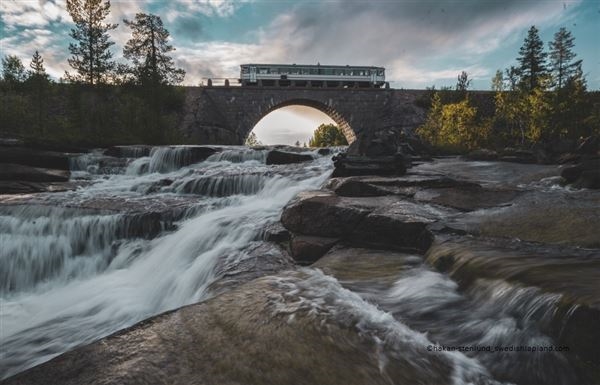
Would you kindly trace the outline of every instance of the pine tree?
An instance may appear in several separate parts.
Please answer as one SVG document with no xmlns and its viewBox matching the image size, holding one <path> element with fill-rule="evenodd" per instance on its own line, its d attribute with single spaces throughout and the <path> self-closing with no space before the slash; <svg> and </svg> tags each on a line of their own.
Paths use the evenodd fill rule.
<svg viewBox="0 0 600 385">
<path fill-rule="evenodd" d="M 30 77 L 38 79 L 43 79 L 48 80 L 48 75 L 46 72 L 44 65 L 44 61 L 42 57 L 36 49 L 29 66 L 31 68 L 30 73 Z"/>
<path fill-rule="evenodd" d="M 133 72 L 138 83 L 143 84 L 177 84 L 182 82 L 185 75 L 185 71 L 175 67 L 173 59 L 166 54 L 176 49 L 167 43 L 170 35 L 164 27 L 161 18 L 151 14 L 137 13 L 134 21 L 124 20 L 124 23 L 132 29 L 132 37 L 126 44 L 123 50 L 124 57 L 132 61 L 134 66 Z"/>
<path fill-rule="evenodd" d="M 568 30 L 563 27 L 554 35 L 554 40 L 549 43 L 550 53 L 549 52 L 550 63 L 550 67 L 555 85 L 557 89 L 561 89 L 572 79 L 582 76 L 581 65 L 583 60 L 575 60 L 576 55 L 573 51 L 574 43 L 574 38 Z"/>
<path fill-rule="evenodd" d="M 2 59 L 3 75 L 3 80 L 8 83 L 21 83 L 25 81 L 27 77 L 26 71 L 24 66 L 20 58 L 15 55 L 7 55 Z"/>
<path fill-rule="evenodd" d="M 67 74 L 67 78 L 72 81 L 81 81 L 92 85 L 105 82 L 108 76 L 115 66 L 110 48 L 115 43 L 110 41 L 108 32 L 116 28 L 116 24 L 103 23 L 110 11 L 110 2 L 99 0 L 67 0 L 67 9 L 76 27 L 71 29 L 70 36 L 77 42 L 69 44 L 69 51 L 73 55 L 68 61 L 71 67 L 77 71 L 76 75 Z"/>
<path fill-rule="evenodd" d="M 44 61 L 38 51 L 36 50 L 29 65 L 30 66 L 28 83 L 33 86 L 33 93 L 35 104 L 36 125 L 39 133 L 45 134 L 44 120 L 45 110 L 45 103 L 46 89 L 49 82 L 49 77 L 45 70 L 43 63 Z"/>
<path fill-rule="evenodd" d="M 520 65 L 519 69 L 519 73 L 521 77 L 521 84 L 527 91 L 531 91 L 542 85 L 543 79 L 547 73 L 546 62 L 547 53 L 543 51 L 544 45 L 539 36 L 538 29 L 533 25 L 529 30 L 519 53 L 518 61 Z"/>
<path fill-rule="evenodd" d="M 469 87 L 471 86 L 472 80 L 468 78 L 468 74 L 464 71 L 462 71 L 460 75 L 458 75 L 457 79 L 456 90 L 459 91 L 466 92 Z"/>
</svg>

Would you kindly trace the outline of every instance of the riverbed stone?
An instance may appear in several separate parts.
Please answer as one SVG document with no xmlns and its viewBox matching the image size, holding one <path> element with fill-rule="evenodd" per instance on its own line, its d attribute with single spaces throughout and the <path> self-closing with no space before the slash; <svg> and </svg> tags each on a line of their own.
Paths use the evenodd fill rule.
<svg viewBox="0 0 600 385">
<path fill-rule="evenodd" d="M 423 261 L 422 257 L 391 250 L 371 248 L 359 248 L 341 244 L 335 246 L 326 254 L 311 266 L 322 270 L 327 274 L 336 277 L 344 287 L 353 289 L 362 287 L 367 283 L 369 288 L 376 287 L 388 288 L 392 286 L 402 271 L 420 265 Z"/>
<path fill-rule="evenodd" d="M 338 237 L 350 233 L 367 214 L 371 211 L 367 208 L 349 204 L 336 195 L 332 192 L 323 190 L 318 190 L 299 193 L 284 209 L 281 218 L 281 222 L 286 228 L 292 232 L 300 234 L 328 237 Z"/>
<path fill-rule="evenodd" d="M 446 177 L 442 175 L 434 175 L 407 173 L 406 175 L 399 177 L 369 176 L 355 176 L 343 178 L 333 178 L 327 183 L 326 187 L 340 196 L 357 197 L 381 196 L 386 195 L 398 195 L 413 196 L 419 189 L 440 188 L 471 187 L 480 187 L 477 183 Z"/>
<path fill-rule="evenodd" d="M 299 235 L 294 234 L 291 239 L 290 244 L 291 255 L 296 262 L 302 265 L 307 265 L 316 261 L 320 258 L 334 245 L 339 241 L 339 238 L 319 237 L 315 236 Z"/>
<path fill-rule="evenodd" d="M 273 165 L 288 164 L 305 162 L 310 161 L 314 159 L 311 155 L 307 154 L 301 154 L 284 151 L 272 150 L 267 154 L 266 161 L 266 165 Z"/>
<path fill-rule="evenodd" d="M 9 181 L 19 181 L 42 182 L 65 182 L 69 180 L 70 173 L 67 171 L 33 167 L 20 164 L 0 163 L 0 180 Z"/>
<path fill-rule="evenodd" d="M 341 154 L 337 155 L 333 158 L 335 168 L 331 177 L 340 177 L 360 175 L 405 175 L 407 167 L 407 158 L 399 153 L 394 155 L 378 156 L 362 156 L 346 154 Z"/>
<path fill-rule="evenodd" d="M 340 197 L 329 191 L 321 190 L 312 192 L 301 193 L 284 208 L 281 221 L 284 226 L 294 234 L 334 238 L 341 238 L 356 245 L 367 245 L 424 252 L 432 240 L 427 226 L 454 212 L 441 208 L 435 208 L 393 196 L 362 198 Z"/>
<path fill-rule="evenodd" d="M 262 238 L 266 241 L 278 243 L 290 241 L 291 236 L 290 232 L 280 223 L 282 222 L 277 222 L 268 225 L 264 228 L 262 234 Z"/>
</svg>

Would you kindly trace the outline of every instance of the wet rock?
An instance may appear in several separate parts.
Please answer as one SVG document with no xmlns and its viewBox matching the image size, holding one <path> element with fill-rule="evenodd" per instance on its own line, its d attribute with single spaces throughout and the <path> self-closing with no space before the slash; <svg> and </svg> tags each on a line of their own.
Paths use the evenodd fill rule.
<svg viewBox="0 0 600 385">
<path fill-rule="evenodd" d="M 266 241 L 278 243 L 285 242 L 289 241 L 291 237 L 290 233 L 280 222 L 276 222 L 267 226 L 263 231 L 263 239 Z"/>
<path fill-rule="evenodd" d="M 0 194 L 26 194 L 42 192 L 55 192 L 73 190 L 80 186 L 81 182 L 41 182 L 19 181 L 4 181 L 0 180 Z"/>
<path fill-rule="evenodd" d="M 337 195 L 344 196 L 364 197 L 373 196 L 391 195 L 395 194 L 402 195 L 413 196 L 419 188 L 427 188 L 480 187 L 476 183 L 450 178 L 440 175 L 430 175 L 408 174 L 401 177 L 388 177 L 358 176 L 342 178 L 332 178 L 328 183 L 326 187 L 334 191 Z"/>
<path fill-rule="evenodd" d="M 433 214 L 421 205 L 405 201 L 399 201 L 373 211 L 362 220 L 348 239 L 349 242 L 363 245 L 396 247 L 403 250 L 414 250 L 421 253 L 427 251 L 433 240 L 433 236 L 426 227 L 441 218 L 437 215 Z"/>
<path fill-rule="evenodd" d="M 63 385 L 136 384 L 270 384 L 305 384 L 338 385 L 390 384 L 390 378 L 401 384 L 449 384 L 457 364 L 450 353 L 431 354 L 426 351 L 427 339 L 403 327 L 396 327 L 379 320 L 379 316 L 368 317 L 344 298 L 339 286 L 331 287 L 330 280 L 313 272 L 312 276 L 298 272 L 257 279 L 229 292 L 202 303 L 189 306 L 154 317 L 86 346 L 80 347 L 6 380 L 5 385 L 59 383 Z"/>
<path fill-rule="evenodd" d="M 42 168 L 37 168 L 20 164 L 0 163 L 0 180 L 9 181 L 49 182 L 65 182 L 69 180 L 70 173 L 68 171 L 60 170 L 54 170 Z"/>
<path fill-rule="evenodd" d="M 597 272 L 600 267 L 600 249 L 583 249 L 576 247 L 557 246 L 503 239 L 451 238 L 439 237 L 426 254 L 426 261 L 439 270 L 447 273 L 464 288 L 472 285 L 482 279 L 503 280 L 522 287 L 538 287 L 545 293 L 560 295 L 553 313 L 547 314 L 548 318 L 539 320 L 543 331 L 555 338 L 558 343 L 569 347 L 568 357 L 596 366 L 600 364 L 600 357 L 597 353 L 597 347 L 600 342 L 600 333 L 597 326 L 600 321 L 600 288 L 597 283 Z"/>
<path fill-rule="evenodd" d="M 485 188 L 478 185 L 463 185 L 446 188 L 436 188 L 421 190 L 415 193 L 414 198 L 415 200 L 433 203 L 457 209 L 463 211 L 471 211 L 505 205 L 509 204 L 523 192 L 517 190 L 511 189 Z"/>
<path fill-rule="evenodd" d="M 359 156 L 348 154 L 339 154 L 333 158 L 335 168 L 332 177 L 341 177 L 363 175 L 405 175 L 407 167 L 407 160 L 401 153 L 393 155 L 379 156 L 375 157 L 363 156 Z"/>
<path fill-rule="evenodd" d="M 399 274 L 407 268 L 411 268 L 422 263 L 422 258 L 413 255 L 387 250 L 368 248 L 355 248 L 343 245 L 335 246 L 326 254 L 310 267 L 322 269 L 326 274 L 334 275 L 344 286 L 352 289 L 359 288 L 363 285 L 368 283 L 370 287 L 378 287 L 383 286 L 386 288 L 390 288 L 397 279 Z"/>
<path fill-rule="evenodd" d="M 325 191 L 310 191 L 301 193 L 284 208 L 281 219 L 281 222 L 289 231 L 300 234 L 328 237 L 339 237 L 352 231 L 358 224 L 370 211 L 369 209 L 345 203 L 341 198 L 337 197 L 334 193 Z"/>
<path fill-rule="evenodd" d="M 600 207 L 600 195 L 590 190 L 582 190 L 573 197 L 566 197 L 561 194 L 553 194 L 533 192 L 522 192 L 508 205 L 488 210 L 478 210 L 458 215 L 444 220 L 445 226 L 458 232 L 497 238 L 508 238 L 553 244 L 565 244 L 584 247 L 600 247 L 600 233 L 594 229 L 600 228 L 600 217 L 597 213 L 597 207 Z"/>
<path fill-rule="evenodd" d="M 479 149 L 472 151 L 463 157 L 465 158 L 465 159 L 477 161 L 490 161 L 498 159 L 498 153 L 492 150 L 486 149 Z"/>
<path fill-rule="evenodd" d="M 144 145 L 131 145 L 127 146 L 113 146 L 108 148 L 104 151 L 104 155 L 120 158 L 137 158 L 147 156 L 149 156 L 152 148 L 152 146 Z"/>
<path fill-rule="evenodd" d="M 267 165 L 282 164 L 286 164 L 299 163 L 313 160 L 313 156 L 306 154 L 299 154 L 288 152 L 276 150 L 272 150 L 267 154 L 266 163 Z"/>
<path fill-rule="evenodd" d="M 395 131 L 383 131 L 363 133 L 359 134 L 355 141 L 348 147 L 347 155 L 352 156 L 381 157 L 384 156 L 394 156 L 398 151 L 398 137 Z"/>
<path fill-rule="evenodd" d="M 323 156 L 327 155 L 331 155 L 332 153 L 332 149 L 328 148 L 321 148 L 317 150 L 317 152 L 318 154 Z"/>
<path fill-rule="evenodd" d="M 290 242 L 291 254 L 295 261 L 302 265 L 312 264 L 324 255 L 333 245 L 340 240 L 337 238 L 333 238 L 299 235 L 293 235 Z"/>
<path fill-rule="evenodd" d="M 330 192 L 318 191 L 319 192 L 302 193 L 284 208 L 281 221 L 286 228 L 296 234 L 336 238 L 341 238 L 353 244 L 413 250 L 421 252 L 427 248 L 432 239 L 426 226 L 448 214 L 448 211 L 442 211 L 394 197 L 354 198 L 339 197 Z"/>
<path fill-rule="evenodd" d="M 368 197 L 389 195 L 393 193 L 389 190 L 363 179 L 357 179 L 360 177 L 350 177 L 346 178 L 334 178 L 329 181 L 326 187 L 330 189 L 340 196 L 357 197 Z"/>
<path fill-rule="evenodd" d="M 68 171 L 70 167 L 69 156 L 63 153 L 57 152 L 40 150 L 31 148 L 21 147 L 3 147 L 0 153 L 0 163 L 16 164 L 34 167 Z"/>
<path fill-rule="evenodd" d="M 215 268 L 215 275 L 219 277 L 216 281 L 211 284 L 208 289 L 213 295 L 218 295 L 232 290 L 243 284 L 251 281 L 257 278 L 296 268 L 294 261 L 287 251 L 280 246 L 270 242 L 257 241 L 251 244 L 241 252 L 219 259 Z"/>
</svg>

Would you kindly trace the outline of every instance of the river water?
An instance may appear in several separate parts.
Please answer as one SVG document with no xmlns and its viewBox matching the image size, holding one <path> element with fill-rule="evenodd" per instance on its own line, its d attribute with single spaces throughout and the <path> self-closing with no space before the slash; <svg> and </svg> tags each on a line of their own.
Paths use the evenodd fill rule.
<svg viewBox="0 0 600 385">
<path fill-rule="evenodd" d="M 129 160 L 107 164 L 100 153 L 87 154 L 73 161 L 72 179 L 82 185 L 74 191 L 7 199 L 0 206 L 0 334 L 0 378 L 6 378 L 63 353 L 168 310 L 204 300 L 213 295 L 209 286 L 219 279 L 219 261 L 243 258 L 246 250 L 260 242 L 263 226 L 277 221 L 285 204 L 300 191 L 321 188 L 332 171 L 331 159 L 310 152 L 316 160 L 300 165 L 266 166 L 266 151 L 255 151 L 240 147 L 226 147 L 200 163 L 191 164 L 187 148 L 154 148 L 148 157 L 133 151 Z M 575 384 L 581 377 L 563 353 L 460 351 L 436 351 L 443 345 L 477 348 L 557 346 L 557 342 L 544 331 L 562 296 L 546 293 L 533 286 L 509 284 L 501 279 L 479 279 L 464 290 L 448 275 L 432 270 L 421 255 L 394 256 L 393 266 L 403 267 L 387 271 L 384 278 L 364 279 L 360 272 L 340 280 L 313 267 L 282 273 L 267 279 L 273 288 L 272 316 L 307 317 L 357 328 L 360 336 L 372 339 L 379 348 L 375 353 L 382 373 L 394 384 L 394 376 L 385 370 L 389 363 L 403 360 L 421 383 L 433 383 L 444 372 L 452 384 Z M 549 171 L 542 168 L 534 181 L 514 180 L 514 186 L 545 179 Z M 379 267 L 366 264 L 368 275 Z M 424 166 L 426 172 L 434 166 Z"/>
<path fill-rule="evenodd" d="M 0 379 L 45 361 L 80 344 L 87 343 L 156 314 L 202 300 L 207 294 L 206 288 L 216 279 L 214 270 L 218 259 L 236 255 L 258 237 L 264 225 L 278 220 L 282 207 L 299 191 L 320 187 L 331 171 L 330 159 L 321 157 L 308 165 L 296 166 L 269 166 L 265 164 L 266 151 L 251 151 L 235 147 L 226 149 L 197 164 L 186 165 L 186 148 L 156 148 L 151 156 L 135 159 L 125 167 L 102 168 L 98 163 L 104 158 L 98 154 L 86 155 L 74 162 L 73 178 L 90 184 L 75 191 L 50 194 L 22 204 L 5 204 L 0 207 L 0 340 Z M 156 238 L 146 240 L 148 228 L 155 232 L 154 226 L 145 225 L 147 218 L 136 216 L 137 208 L 156 210 L 156 206 L 174 216 Z M 163 186 L 166 180 L 173 181 L 169 186 Z"/>
</svg>

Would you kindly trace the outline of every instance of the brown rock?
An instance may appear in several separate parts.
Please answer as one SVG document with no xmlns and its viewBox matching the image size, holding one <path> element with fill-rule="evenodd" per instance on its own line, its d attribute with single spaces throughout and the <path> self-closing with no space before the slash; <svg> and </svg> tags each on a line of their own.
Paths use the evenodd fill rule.
<svg viewBox="0 0 600 385">
<path fill-rule="evenodd" d="M 339 241 L 339 238 L 334 238 L 298 235 L 293 235 L 290 243 L 291 253 L 294 260 L 301 264 L 309 264 L 313 263 L 323 256 L 334 245 Z"/>
</svg>

